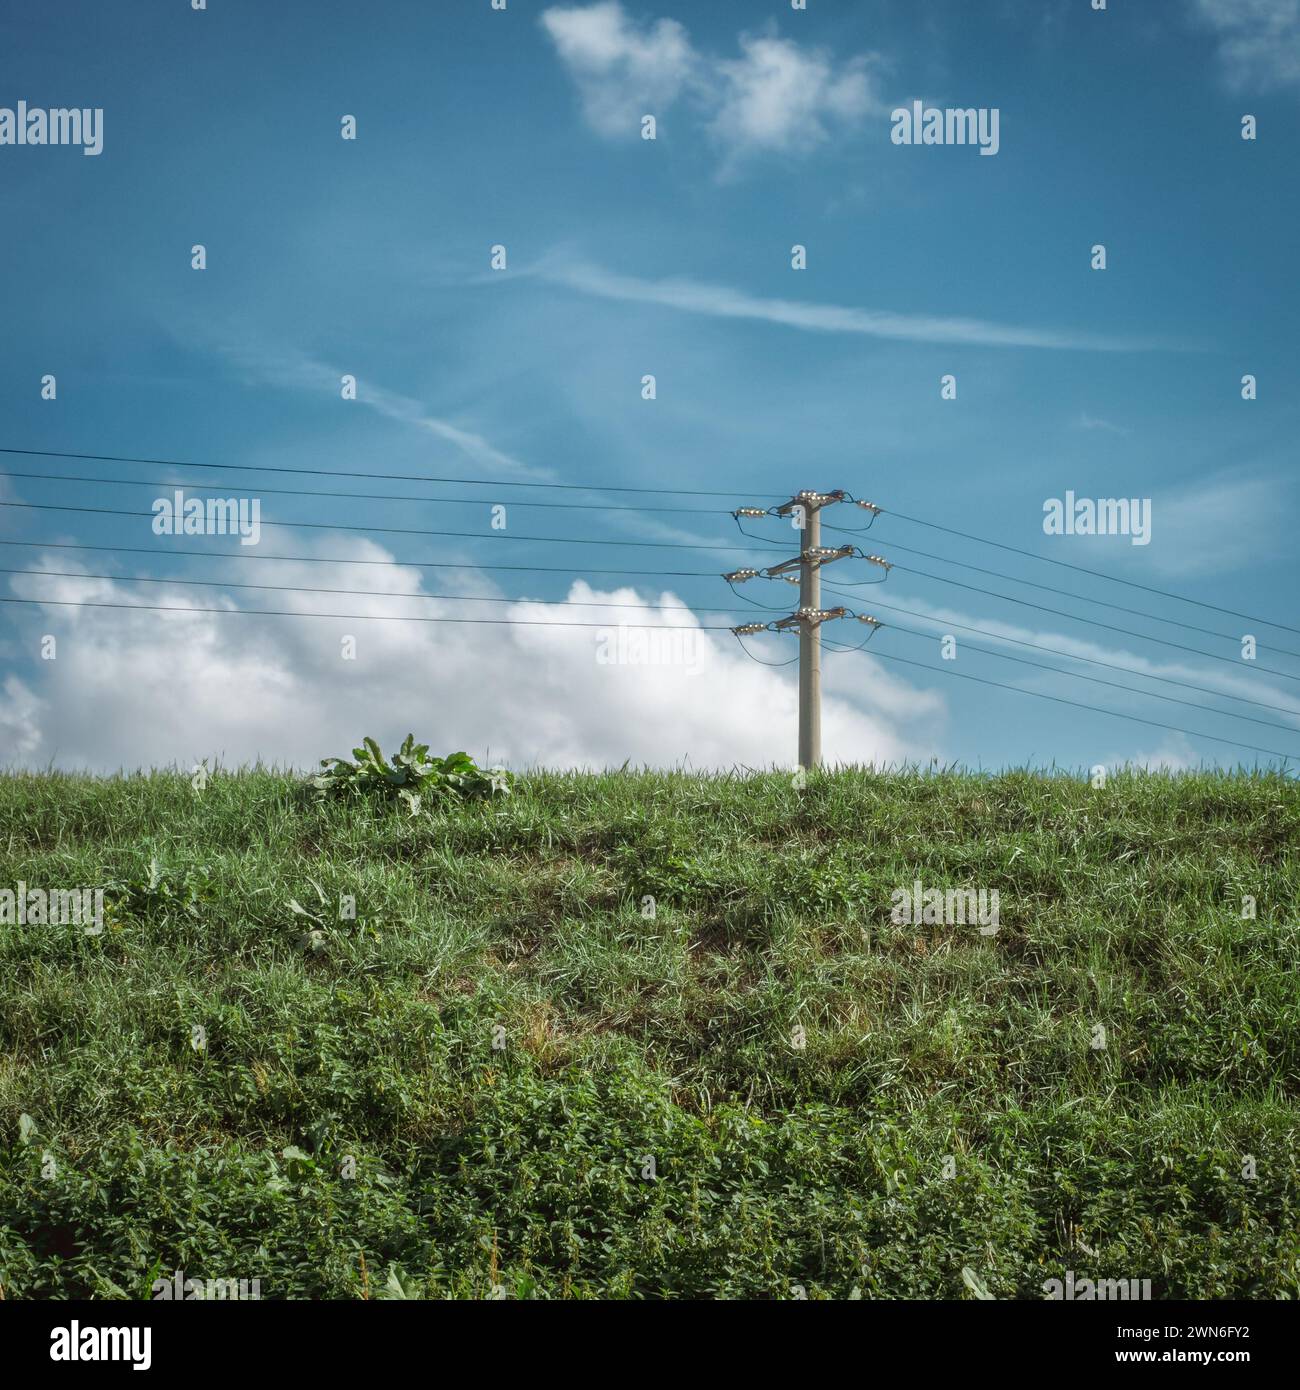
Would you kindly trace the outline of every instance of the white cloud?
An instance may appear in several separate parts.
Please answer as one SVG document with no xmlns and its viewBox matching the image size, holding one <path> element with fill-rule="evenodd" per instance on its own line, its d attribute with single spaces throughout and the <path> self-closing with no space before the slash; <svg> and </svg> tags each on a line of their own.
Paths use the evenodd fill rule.
<svg viewBox="0 0 1300 1390">
<path fill-rule="evenodd" d="M 1126 340 L 1064 330 L 1030 328 L 962 317 L 921 315 L 756 296 L 724 286 L 678 277 L 653 281 L 614 273 L 594 265 L 553 256 L 537 270 L 546 279 L 607 299 L 657 304 L 688 312 L 723 318 L 757 320 L 810 331 L 855 334 L 886 339 L 941 343 L 1107 351 L 1145 350 L 1167 346 L 1154 340 Z"/>
<path fill-rule="evenodd" d="M 521 600 L 498 604 L 411 597 L 425 592 L 422 573 L 403 564 L 370 568 L 265 561 L 251 582 L 375 590 L 373 597 L 267 592 L 237 599 L 241 605 L 308 613 L 393 614 L 526 620 L 536 626 L 475 625 L 155 612 L 137 605 L 234 609 L 236 600 L 216 582 L 211 589 L 72 578 L 12 578 L 13 592 L 21 596 L 123 603 L 123 609 L 48 606 L 17 609 L 22 625 L 58 636 L 58 657 L 27 687 L 11 680 L 0 708 L 0 741 L 21 764 L 107 769 L 176 763 L 188 768 L 205 756 L 230 765 L 257 759 L 304 767 L 350 748 L 366 733 L 394 743 L 410 729 L 446 752 L 458 748 L 514 766 L 673 766 L 688 761 L 695 768 L 790 765 L 794 762 L 797 694 L 793 671 L 760 666 L 746 657 L 730 633 L 700 627 L 724 622 L 722 615 L 694 616 L 672 593 L 597 590 L 575 580 L 566 610 Z M 823 714 L 827 755 L 837 761 L 892 763 L 933 753 L 930 731 L 943 717 L 944 702 L 897 679 L 828 688 Z M 439 576 L 439 592 L 496 594 L 477 579 L 459 584 Z M 346 550 L 350 559 L 391 559 L 383 547 L 365 541 Z M 250 582 L 249 567 L 227 560 L 224 578 Z M 357 660 L 342 661 L 340 638 L 356 636 Z M 772 639 L 757 639 L 760 655 L 783 651 Z M 620 658 L 657 657 L 658 664 L 618 664 Z M 334 557 L 344 553 L 326 543 L 315 554 Z M 618 622 L 637 625 L 619 641 Z M 61 556 L 45 568 L 72 568 Z"/>
<path fill-rule="evenodd" d="M 698 61 L 684 27 L 669 18 L 640 29 L 628 19 L 617 0 L 604 0 L 594 5 L 550 8 L 543 13 L 540 20 L 579 89 L 586 118 L 593 128 L 607 137 L 632 132 L 643 113 L 663 110 L 674 103 Z"/>
<path fill-rule="evenodd" d="M 794 152 L 825 141 L 831 125 L 851 125 L 883 106 L 875 96 L 869 72 L 870 54 L 838 63 L 832 54 L 779 37 L 772 26 L 760 35 L 739 35 L 740 58 L 724 58 L 697 51 L 682 24 L 668 18 L 638 27 L 617 0 L 602 0 L 593 5 L 550 8 L 540 20 L 577 86 L 587 122 L 603 137 L 628 139 L 639 133 L 640 117 L 651 113 L 659 120 L 684 97 L 731 167 L 743 155 L 761 151 Z"/>
<path fill-rule="evenodd" d="M 1138 751 L 1127 755 L 1113 754 L 1098 760 L 1112 774 L 1124 769 L 1144 769 L 1150 771 L 1179 772 L 1192 771 L 1209 765 L 1213 759 L 1197 752 L 1187 738 L 1180 733 L 1173 733 L 1166 736 L 1154 750 Z M 1241 749 L 1239 757 L 1248 763 L 1251 756 Z"/>
<path fill-rule="evenodd" d="M 40 729 L 41 701 L 17 676 L 9 675 L 3 683 L 3 699 L 0 703 L 0 747 L 5 749 L 5 765 L 10 767 L 31 766 L 43 740 Z"/>
<path fill-rule="evenodd" d="M 770 36 L 758 37 L 741 35 L 742 60 L 718 63 L 721 86 L 720 104 L 710 124 L 713 134 L 723 146 L 734 152 L 763 149 L 785 151 L 805 149 L 824 141 L 828 135 L 826 124 L 829 119 L 853 123 L 878 107 L 870 87 L 865 58 L 836 67 L 832 59 L 822 52 L 805 50 L 794 42 Z"/>
<path fill-rule="evenodd" d="M 1300 0 L 1193 0 L 1194 12 L 1219 35 L 1219 55 L 1229 87 L 1239 91 L 1300 85 Z"/>
</svg>

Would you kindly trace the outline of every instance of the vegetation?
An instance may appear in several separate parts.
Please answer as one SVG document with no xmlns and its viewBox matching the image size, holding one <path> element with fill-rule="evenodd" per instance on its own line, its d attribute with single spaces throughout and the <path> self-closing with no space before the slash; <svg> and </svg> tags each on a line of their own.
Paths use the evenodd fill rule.
<svg viewBox="0 0 1300 1390">
<path fill-rule="evenodd" d="M 403 802 L 411 815 L 419 815 L 425 797 L 450 795 L 467 799 L 484 798 L 509 793 L 511 778 L 503 769 L 481 770 L 463 750 L 442 758 L 430 757 L 428 744 L 415 745 L 413 734 L 408 734 L 399 751 L 387 760 L 376 740 L 368 737 L 353 752 L 355 763 L 339 757 L 324 758 L 321 765 L 327 770 L 311 780 L 318 796 L 376 796 L 395 798 Z"/>
<path fill-rule="evenodd" d="M 51 774 L 0 777 L 0 886 L 106 887 L 105 927 L 0 924 L 0 1292 L 6 1297 L 148 1297 L 155 1278 L 260 1279 L 263 1297 L 1042 1297 L 1047 1278 L 1150 1278 L 1155 1298 L 1300 1297 L 1300 971 L 1300 789 L 1280 775 L 1120 775 L 1100 790 L 1069 776 L 833 773 L 794 789 L 788 776 L 538 775 L 519 778 L 510 797 L 425 796 L 418 816 L 384 795 L 313 798 L 287 773 L 213 774 L 201 791 L 176 773 L 99 779 Z M 1000 929 L 894 923 L 890 895 L 915 883 L 999 890 Z"/>
</svg>

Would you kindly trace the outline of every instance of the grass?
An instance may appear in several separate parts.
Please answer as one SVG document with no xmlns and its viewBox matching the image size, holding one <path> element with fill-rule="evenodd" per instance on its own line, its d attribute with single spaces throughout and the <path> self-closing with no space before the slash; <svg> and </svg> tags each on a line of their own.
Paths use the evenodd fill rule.
<svg viewBox="0 0 1300 1390">
<path fill-rule="evenodd" d="M 1118 775 L 1102 790 L 1067 776 L 835 773 L 794 791 L 786 775 L 531 775 L 503 802 L 427 809 L 417 818 L 364 804 L 314 805 L 291 776 L 256 770 L 214 777 L 200 795 L 176 773 L 101 779 L 50 774 L 0 776 L 0 887 L 114 885 L 104 933 L 50 925 L 0 926 L 0 1293 L 7 1297 L 148 1297 L 155 1278 L 260 1279 L 263 1297 L 970 1297 L 964 1267 L 997 1298 L 1039 1297 L 1051 1277 L 1150 1278 L 1155 1298 L 1293 1298 L 1300 1295 L 1300 969 L 1300 788 L 1277 775 Z M 890 893 L 914 882 L 999 889 L 1001 930 L 893 924 Z M 356 920 L 338 918 L 340 895 L 355 897 Z"/>
</svg>

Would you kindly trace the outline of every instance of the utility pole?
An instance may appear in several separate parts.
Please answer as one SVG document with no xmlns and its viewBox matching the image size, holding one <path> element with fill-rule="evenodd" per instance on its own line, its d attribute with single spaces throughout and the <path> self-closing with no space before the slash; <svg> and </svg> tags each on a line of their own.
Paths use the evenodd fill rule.
<svg viewBox="0 0 1300 1390">
<path fill-rule="evenodd" d="M 801 537 L 800 582 L 800 610 L 802 619 L 799 630 L 799 715 L 798 748 L 799 765 L 805 769 L 817 768 L 821 762 L 821 624 L 803 616 L 820 609 L 820 566 L 813 557 L 820 544 L 820 507 L 811 505 L 803 513 L 804 525 Z"/>
<path fill-rule="evenodd" d="M 733 513 L 738 522 L 743 517 L 791 516 L 801 532 L 800 556 L 762 569 L 738 569 L 722 576 L 732 585 L 759 577 L 794 581 L 793 571 L 797 569 L 800 595 L 798 611 L 775 621 L 743 624 L 731 630 L 738 636 L 768 631 L 797 631 L 799 639 L 799 721 L 798 754 L 800 767 L 806 771 L 821 766 L 821 625 L 830 619 L 853 618 L 874 628 L 880 625 L 876 618 L 851 612 L 843 606 L 827 609 L 821 607 L 820 568 L 827 563 L 856 556 L 888 569 L 890 564 L 881 557 L 866 554 L 850 543 L 837 547 L 823 547 L 820 542 L 820 511 L 825 506 L 852 501 L 873 513 L 880 511 L 873 504 L 853 499 L 841 489 L 824 492 L 804 490 L 776 508 L 741 507 Z"/>
</svg>

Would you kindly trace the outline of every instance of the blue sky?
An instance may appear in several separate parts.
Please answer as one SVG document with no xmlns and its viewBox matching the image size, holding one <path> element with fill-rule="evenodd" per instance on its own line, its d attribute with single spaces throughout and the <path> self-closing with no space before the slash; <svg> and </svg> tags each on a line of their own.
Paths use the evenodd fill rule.
<svg viewBox="0 0 1300 1390">
<path fill-rule="evenodd" d="M 713 577 L 598 577 L 598 568 L 722 571 L 746 561 L 742 552 L 636 548 L 628 540 L 737 541 L 730 517 L 522 508 L 576 494 L 216 473 L 202 464 L 735 491 L 734 498 L 659 498 L 666 505 L 721 507 L 839 486 L 885 507 L 870 542 L 900 565 L 870 597 L 910 610 L 933 641 L 881 630 L 870 648 L 936 668 L 828 655 L 826 758 L 958 760 L 971 765 L 1254 762 L 1255 753 L 955 679 L 959 671 L 1289 753 L 1300 753 L 1300 684 L 1296 634 L 1064 570 L 890 517 L 892 510 L 1254 616 L 1296 623 L 1296 159 L 1300 10 L 1295 0 L 944 3 L 933 0 L 576 4 L 452 0 L 377 5 L 157 3 L 9 8 L 0 20 L 0 105 L 103 107 L 104 150 L 0 146 L 4 333 L 0 340 L 0 446 L 192 461 L 191 470 L 0 455 L 0 468 L 46 476 L 0 479 L 0 500 L 146 511 L 166 478 L 262 498 L 262 518 L 473 532 L 468 538 L 267 529 L 257 551 L 303 560 L 248 563 L 231 540 L 159 541 L 142 518 L 0 507 L 0 539 L 137 547 L 143 554 L 4 546 L 4 566 L 117 577 L 0 575 L 8 596 L 249 608 L 564 617 L 497 604 L 236 591 L 230 581 L 554 600 L 672 603 L 751 616 Z M 717 764 L 794 761 L 793 668 L 758 667 L 715 632 L 704 671 L 599 665 L 592 633 L 7 605 L 0 615 L 0 741 L 11 763 L 106 767 L 216 758 L 311 761 L 368 733 L 421 736 L 519 762 Z M 943 663 L 937 639 L 956 622 L 1032 642 L 1216 691 L 1213 697 L 1006 645 L 998 649 L 1208 706 L 1171 705 L 966 651 Z M 1065 495 L 1151 498 L 1153 539 L 1043 536 L 1043 503 Z M 914 102 L 1000 111 L 999 150 L 891 144 L 891 110 Z M 1230 657 L 1201 658 L 912 574 L 905 565 Z M 472 505 L 273 496 L 275 486 L 482 497 Z M 557 573 L 420 570 L 335 563 L 362 558 L 571 566 Z M 610 546 L 507 542 L 487 529 L 490 502 L 507 503 L 509 534 L 609 538 Z M 955 560 L 1069 590 L 1068 599 L 954 567 Z M 130 575 L 212 580 L 210 588 L 131 584 Z M 59 474 L 151 481 L 139 488 L 61 480 Z M 784 660 L 793 641 L 769 636 L 750 650 Z M 340 637 L 362 627 L 358 660 L 341 662 Z M 1259 637 L 1257 663 L 1239 660 L 1243 632 Z M 1156 621 L 1089 606 L 1099 600 L 1143 610 Z M 340 374 L 358 377 L 359 400 L 340 400 Z M 754 529 L 794 544 L 772 520 Z M 794 593 L 748 588 L 765 603 Z"/>
</svg>

